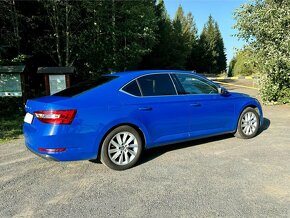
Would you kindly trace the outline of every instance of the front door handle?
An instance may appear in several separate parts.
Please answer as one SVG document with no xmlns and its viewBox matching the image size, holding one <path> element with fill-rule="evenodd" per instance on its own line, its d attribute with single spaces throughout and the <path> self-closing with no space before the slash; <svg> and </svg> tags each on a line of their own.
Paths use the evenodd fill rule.
<svg viewBox="0 0 290 218">
<path fill-rule="evenodd" d="M 144 111 L 151 111 L 152 109 L 152 107 L 140 107 L 139 110 Z"/>
<path fill-rule="evenodd" d="M 195 107 L 200 107 L 202 105 L 199 103 L 193 103 L 191 104 L 190 105 L 190 106 Z"/>
</svg>

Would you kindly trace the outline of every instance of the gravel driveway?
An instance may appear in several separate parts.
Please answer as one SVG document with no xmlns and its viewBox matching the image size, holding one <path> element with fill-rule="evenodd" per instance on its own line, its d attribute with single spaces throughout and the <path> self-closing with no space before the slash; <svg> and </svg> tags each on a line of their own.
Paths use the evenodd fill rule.
<svg viewBox="0 0 290 218">
<path fill-rule="evenodd" d="M 26 150 L 23 138 L 0 144 L 0 217 L 101 217 L 214 217 L 218 216 L 227 217 L 290 217 L 290 106 L 264 106 L 265 121 L 262 132 L 256 137 L 250 140 L 241 140 L 228 135 L 178 144 L 150 150 L 145 152 L 139 164 L 134 168 L 120 172 L 110 170 L 103 165 L 87 161 L 58 163 L 44 160 Z"/>
</svg>

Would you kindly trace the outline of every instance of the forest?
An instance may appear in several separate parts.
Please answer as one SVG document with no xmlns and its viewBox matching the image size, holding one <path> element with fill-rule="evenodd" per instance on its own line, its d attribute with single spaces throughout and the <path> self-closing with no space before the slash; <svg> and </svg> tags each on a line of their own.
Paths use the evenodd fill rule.
<svg viewBox="0 0 290 218">
<path fill-rule="evenodd" d="M 29 1 L 15 0 L 1 0 L 0 5 L 0 21 L 1 27 L 0 36 L 0 65 L 13 65 L 24 64 L 32 57 L 38 57 L 37 62 L 38 66 L 75 66 L 77 79 L 86 79 L 110 72 L 146 69 L 180 69 L 215 75 L 226 72 L 227 68 L 226 53 L 222 36 L 218 24 L 210 14 L 202 29 L 198 32 L 193 13 L 185 14 L 181 6 L 179 6 L 173 19 L 168 14 L 163 0 L 120 1 L 116 0 L 97 1 L 93 0 L 74 1 L 64 0 Z M 254 74 L 259 77 L 259 89 L 261 98 L 265 102 L 271 102 L 290 103 L 290 97 L 290 0 L 247 0 L 232 13 L 236 23 L 234 27 L 237 31 L 236 37 L 244 40 L 245 45 L 230 62 L 228 69 L 228 75 L 249 75 Z"/>
<path fill-rule="evenodd" d="M 121 1 L 114 0 L 106 1 L 85 0 L 81 1 L 58 0 L 36 1 L 5 0 L 0 2 L 0 21 L 2 25 L 0 43 L 0 65 L 16 65 L 22 63 L 28 58 L 34 55 L 42 55 L 50 60 L 45 63 L 54 66 L 75 66 L 78 78 L 88 78 L 112 71 L 122 71 L 144 69 L 181 69 L 195 71 L 199 73 L 219 74 L 226 71 L 226 57 L 224 45 L 218 23 L 210 15 L 199 36 L 194 17 L 191 13 L 185 14 L 181 6 L 177 9 L 175 17 L 171 19 L 167 13 L 163 0 Z"/>
</svg>

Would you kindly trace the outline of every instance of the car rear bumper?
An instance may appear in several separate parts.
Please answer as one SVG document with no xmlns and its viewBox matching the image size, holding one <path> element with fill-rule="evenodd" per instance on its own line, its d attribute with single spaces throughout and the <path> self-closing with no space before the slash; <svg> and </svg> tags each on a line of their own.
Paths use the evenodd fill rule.
<svg viewBox="0 0 290 218">
<path fill-rule="evenodd" d="M 28 150 L 38 156 L 43 158 L 44 159 L 51 161 L 60 161 L 51 156 L 47 154 L 41 154 L 35 151 L 28 146 L 27 143 L 25 144 Z"/>
<path fill-rule="evenodd" d="M 81 133 L 66 131 L 58 131 L 54 133 L 47 131 L 43 131 L 43 129 L 35 128 L 31 125 L 24 123 L 23 129 L 25 140 L 25 144 L 28 149 L 35 154 L 43 158 L 48 160 L 59 161 L 68 161 L 85 160 L 89 160 L 97 158 L 98 152 L 98 144 L 96 144 L 96 137 L 92 132 L 88 133 Z M 42 151 L 48 149 L 50 150 L 55 149 L 63 149 L 63 151 L 54 152 L 50 151 Z"/>
<path fill-rule="evenodd" d="M 89 152 L 79 148 L 66 148 L 66 150 L 62 152 L 43 152 L 38 150 L 38 148 L 43 148 L 43 146 L 38 146 L 32 145 L 26 142 L 25 143 L 27 149 L 36 155 L 43 158 L 47 160 L 54 161 L 70 161 L 85 160 L 89 160 L 96 159 L 97 157 L 96 153 Z"/>
<path fill-rule="evenodd" d="M 26 142 L 25 143 L 27 149 L 36 155 L 47 160 L 54 161 L 70 161 L 87 160 L 96 159 L 97 157 L 97 155 L 95 153 L 84 151 L 80 149 L 76 148 L 66 148 L 66 150 L 62 152 L 42 152 L 38 150 L 39 146 L 34 146 Z"/>
</svg>

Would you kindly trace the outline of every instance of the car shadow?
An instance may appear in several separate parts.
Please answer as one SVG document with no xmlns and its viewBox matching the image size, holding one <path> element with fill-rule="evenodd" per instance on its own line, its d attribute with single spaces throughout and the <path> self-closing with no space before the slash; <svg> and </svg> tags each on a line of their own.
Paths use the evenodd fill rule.
<svg viewBox="0 0 290 218">
<path fill-rule="evenodd" d="M 183 149 L 188 147 L 202 145 L 210 142 L 226 140 L 227 139 L 232 138 L 235 136 L 232 134 L 227 134 L 223 135 L 215 136 L 212 137 L 194 140 L 180 143 L 166 145 L 158 147 L 145 150 L 141 156 L 139 163 L 136 165 L 141 165 L 158 157 L 166 153 L 174 150 Z M 270 127 L 270 120 L 266 118 L 263 119 L 263 124 L 259 131 L 257 135 L 259 135 Z"/>
<path fill-rule="evenodd" d="M 226 134 L 224 135 L 214 136 L 206 138 L 193 140 L 188 141 L 179 143 L 165 145 L 148 149 L 144 150 L 142 153 L 137 165 L 133 166 L 133 168 L 137 166 L 152 160 L 162 155 L 167 152 L 169 152 L 173 150 L 176 150 L 198 145 L 205 144 L 210 142 L 223 140 L 234 137 L 233 134 Z M 92 160 L 89 160 L 90 162 L 95 163 L 101 164 L 100 158 Z"/>
<path fill-rule="evenodd" d="M 189 147 L 196 146 L 204 144 L 215 141 L 219 141 L 228 139 L 234 137 L 233 134 L 224 134 L 226 135 L 215 136 L 207 138 L 199 139 L 194 140 L 180 143 L 166 145 L 154 148 L 148 149 L 149 150 L 144 150 L 143 154 L 142 154 L 138 165 L 140 165 L 152 160 L 166 153 L 174 150 L 183 149 Z"/>
<path fill-rule="evenodd" d="M 257 135 L 259 135 L 270 127 L 271 121 L 267 118 L 264 117 L 263 120 L 263 124 L 259 130 L 259 131 Z"/>
</svg>

